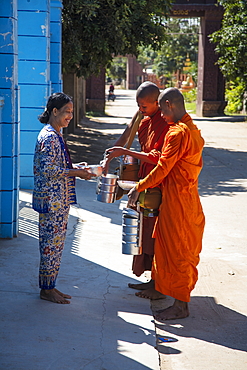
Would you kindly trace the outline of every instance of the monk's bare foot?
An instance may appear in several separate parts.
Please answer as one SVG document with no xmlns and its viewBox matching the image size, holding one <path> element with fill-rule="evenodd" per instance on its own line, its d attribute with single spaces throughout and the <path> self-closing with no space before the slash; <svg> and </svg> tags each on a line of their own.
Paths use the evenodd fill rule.
<svg viewBox="0 0 247 370">
<path fill-rule="evenodd" d="M 55 288 L 54 289 L 48 290 L 41 289 L 40 294 L 40 298 L 46 300 L 56 303 L 63 304 L 68 304 L 71 302 L 69 301 L 63 297 L 57 292 Z"/>
<path fill-rule="evenodd" d="M 133 289 L 140 290 L 145 290 L 150 288 L 154 288 L 154 280 L 150 280 L 150 281 L 145 283 L 141 283 L 135 284 L 129 283 L 128 286 L 129 287 Z"/>
<path fill-rule="evenodd" d="M 163 310 L 159 310 L 157 315 L 154 316 L 157 321 L 159 321 L 163 322 L 167 320 L 171 320 L 185 318 L 189 316 L 189 311 L 187 302 L 180 301 L 176 299 L 173 305 Z"/>
<path fill-rule="evenodd" d="M 149 289 L 144 290 L 140 292 L 135 293 L 136 296 L 139 297 L 149 299 L 155 300 L 162 299 L 166 298 L 167 297 L 153 288 L 149 288 Z"/>
<path fill-rule="evenodd" d="M 72 297 L 70 295 L 66 294 L 63 293 L 58 290 L 59 289 L 54 288 L 55 292 L 56 292 L 61 296 L 64 298 L 71 299 Z"/>
</svg>

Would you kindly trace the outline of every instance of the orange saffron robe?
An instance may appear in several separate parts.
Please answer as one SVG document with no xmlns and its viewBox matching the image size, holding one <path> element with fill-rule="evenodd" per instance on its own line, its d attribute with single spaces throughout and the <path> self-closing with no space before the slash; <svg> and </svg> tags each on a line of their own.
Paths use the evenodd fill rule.
<svg viewBox="0 0 247 370">
<path fill-rule="evenodd" d="M 161 152 L 164 143 L 164 139 L 169 127 L 165 119 L 162 117 L 160 108 L 153 117 L 145 117 L 141 122 L 138 131 L 138 137 L 142 153 L 143 152 L 148 153 L 148 157 L 153 161 L 153 164 L 145 162 L 141 162 L 139 174 L 138 173 L 139 178 L 145 178 L 152 169 L 157 165 Z M 144 215 L 143 220 L 142 249 L 142 254 L 134 256 L 132 267 L 133 272 L 136 276 L 140 276 L 144 271 L 151 270 L 152 266 L 154 251 L 154 239 L 152 238 L 153 230 L 156 221 L 156 217 L 145 217 Z"/>
<path fill-rule="evenodd" d="M 199 256 L 202 246 L 202 238 L 205 224 L 205 220 L 198 192 L 198 178 L 203 165 L 202 158 L 202 153 L 204 142 L 199 130 L 194 124 L 190 116 L 186 113 L 178 123 L 169 123 L 169 129 L 166 135 L 161 156 L 157 165 L 146 178 L 140 181 L 137 186 L 137 191 L 142 191 L 148 188 L 161 184 L 162 194 L 162 203 L 160 207 L 160 211 L 154 231 L 155 241 L 155 250 L 152 273 L 152 277 L 155 281 L 155 289 L 164 294 L 185 302 L 190 302 L 190 294 L 194 287 L 198 278 L 198 274 L 196 266 L 199 262 Z"/>
</svg>

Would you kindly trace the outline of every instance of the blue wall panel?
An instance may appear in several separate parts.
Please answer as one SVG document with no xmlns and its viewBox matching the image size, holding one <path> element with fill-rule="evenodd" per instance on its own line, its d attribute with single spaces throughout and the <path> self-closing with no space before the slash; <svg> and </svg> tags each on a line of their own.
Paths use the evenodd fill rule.
<svg viewBox="0 0 247 370">
<path fill-rule="evenodd" d="M 25 154 L 29 154 L 33 155 L 35 147 L 37 137 L 39 132 L 29 131 L 21 131 L 20 138 L 21 138 L 20 151 L 21 155 Z"/>
<path fill-rule="evenodd" d="M 11 18 L 0 18 L 0 31 L 1 29 L 0 37 L 1 53 L 10 53 L 17 52 L 17 44 L 13 42 L 13 38 L 12 33 L 9 32 L 5 32 L 9 30 L 9 29 L 13 29 L 13 26 L 16 21 L 16 20 L 10 17 Z"/>
<path fill-rule="evenodd" d="M 15 222 L 11 222 L 7 223 L 2 222 L 0 225 L 0 238 L 12 238 L 13 236 L 17 236 L 17 233 L 13 233 L 15 232 L 13 231 L 17 229 L 14 226 Z M 1 208 L 2 206 L 2 204 L 0 204 Z"/>
<path fill-rule="evenodd" d="M 60 92 L 63 91 L 63 82 L 61 81 L 57 83 L 53 83 L 52 86 L 52 93 Z"/>
<path fill-rule="evenodd" d="M 50 73 L 50 22 L 49 1 L 30 0 L 29 4 L 24 0 L 18 0 L 18 13 L 19 19 L 18 30 L 19 52 L 19 81 L 21 92 L 20 104 L 21 108 L 20 163 L 20 180 L 22 188 L 28 188 L 33 182 L 32 178 L 33 174 L 32 166 L 34 149 L 38 133 L 43 126 L 40 126 L 37 116 L 42 113 L 51 90 Z"/>
<path fill-rule="evenodd" d="M 27 10 L 35 12 L 38 11 L 47 11 L 47 10 L 49 6 L 49 0 L 19 0 L 18 3 L 18 11 L 21 10 Z"/>
<path fill-rule="evenodd" d="M 62 28 L 61 22 L 57 21 L 51 21 L 50 26 L 50 30 L 51 38 L 55 40 L 57 39 L 58 41 L 61 40 Z M 53 13 L 52 11 L 51 16 Z"/>
<path fill-rule="evenodd" d="M 1 89 L 0 87 L 0 96 L 3 96 L 4 98 L 4 104 L 2 110 L 2 122 L 6 122 L 11 123 L 14 118 L 13 115 L 14 114 L 12 108 L 13 98 L 13 94 L 11 90 L 12 89 Z"/>
<path fill-rule="evenodd" d="M 59 63 L 52 62 L 51 61 L 50 66 L 51 75 L 57 76 L 57 80 L 61 80 L 62 79 L 61 68 L 61 64 Z"/>
<path fill-rule="evenodd" d="M 53 1 L 51 0 L 51 21 L 58 21 L 61 17 L 61 13 L 62 5 L 61 0 L 57 1 Z"/>
<path fill-rule="evenodd" d="M 48 22 L 47 13 L 45 12 L 32 12 L 32 13 L 24 11 L 19 11 L 18 16 L 18 32 L 19 36 L 49 36 L 49 26 Z"/>
<path fill-rule="evenodd" d="M 50 19 L 51 21 L 50 26 L 51 32 L 50 49 L 51 61 L 50 59 L 51 72 L 52 92 L 57 92 L 62 91 L 63 87 L 62 86 L 61 60 L 62 56 L 62 27 L 61 20 L 62 2 L 60 1 L 51 1 L 51 8 Z"/>
<path fill-rule="evenodd" d="M 0 77 L 1 75 L 0 82 L 0 88 L 9 89 L 13 86 L 13 67 L 16 62 L 17 62 L 17 58 L 15 58 L 13 54 L 0 54 Z"/>
<path fill-rule="evenodd" d="M 37 109 L 39 108 L 27 108 L 23 107 L 21 111 L 21 121 L 24 122 L 25 122 L 25 130 L 33 130 L 38 132 L 42 129 L 44 125 L 43 124 L 39 122 L 38 117 L 43 111 L 43 108 Z"/>
<path fill-rule="evenodd" d="M 18 114 L 18 113 L 17 109 L 14 109 L 14 106 L 19 103 L 15 100 L 18 99 L 18 90 L 17 88 L 13 89 L 9 88 L 9 89 L 0 88 L 0 96 L 4 97 L 4 105 L 2 109 L 2 122 L 9 123 L 11 123 L 16 122 Z"/>
<path fill-rule="evenodd" d="M 61 59 L 62 52 L 61 48 L 61 44 L 59 43 L 51 43 L 50 57 L 50 61 L 53 62 L 60 61 Z"/>
<path fill-rule="evenodd" d="M 49 81 L 50 73 L 49 75 L 49 70 L 47 67 L 47 62 L 45 61 L 19 61 L 19 83 L 22 84 L 45 84 Z"/>
<path fill-rule="evenodd" d="M 28 108 L 45 108 L 47 100 L 50 90 L 49 91 L 50 87 L 49 85 L 21 85 L 21 96 L 20 101 L 21 111 L 23 107 Z M 26 122 L 21 121 L 21 129 L 25 129 L 25 126 Z"/>
<path fill-rule="evenodd" d="M 33 36 L 35 37 L 20 36 L 18 37 L 19 45 L 19 60 L 40 60 L 49 61 L 49 56 L 47 52 L 47 38 L 43 37 Z"/>
<path fill-rule="evenodd" d="M 23 189 L 33 189 L 34 185 L 34 181 L 33 176 L 20 176 L 20 182 L 22 186 L 20 187 Z"/>
<path fill-rule="evenodd" d="M 14 58 L 13 54 L 0 54 L 0 76 L 2 76 L 2 78 L 0 80 L 0 88 L 10 89 L 12 87 L 13 83 L 13 66 L 15 62 L 15 58 Z"/>
<path fill-rule="evenodd" d="M 33 175 L 33 161 L 34 155 L 23 154 L 22 157 L 23 161 L 22 159 L 20 166 L 21 178 L 24 177 L 32 177 Z"/>
<path fill-rule="evenodd" d="M 1 221 L 4 223 L 12 223 L 13 221 L 14 200 L 13 197 L 14 195 L 13 190 L 11 191 L 2 191 L 1 194 L 1 210 L 5 210 L 4 211 L 1 215 Z M 8 236 L 5 236 L 5 237 L 9 237 Z M 12 237 L 13 236 L 9 236 L 10 237 Z"/>
<path fill-rule="evenodd" d="M 14 125 L 11 123 L 3 123 L 1 124 L 2 146 L 2 156 L 6 156 L 13 157 L 15 154 L 15 143 L 13 142 L 13 138 L 15 138 L 15 136 Z"/>
<path fill-rule="evenodd" d="M 0 2 L 0 13 L 1 17 L 12 17 L 16 19 L 17 19 L 17 10 L 16 1 L 2 0 Z"/>
<path fill-rule="evenodd" d="M 4 176 L 2 176 L 1 185 L 1 190 L 4 191 L 9 190 L 7 191 L 12 191 L 14 188 L 14 167 L 13 158 L 11 157 L 2 157 L 2 167 L 5 168 L 5 172 Z M 7 169 L 9 170 L 6 171 L 6 168 Z"/>
<path fill-rule="evenodd" d="M 18 138 L 19 130 L 18 122 L 19 118 L 18 85 L 18 57 L 17 53 L 18 49 L 17 32 L 17 0 L 1 0 L 0 7 L 0 27 L 1 31 L 0 38 L 0 94 L 4 99 L 4 104 L 2 108 L 0 123 L 0 149 L 0 161 L 1 165 L 0 178 L 0 238 L 11 238 L 17 235 L 18 219 L 18 212 L 19 190 L 18 186 L 19 182 L 18 160 L 19 156 Z"/>
</svg>

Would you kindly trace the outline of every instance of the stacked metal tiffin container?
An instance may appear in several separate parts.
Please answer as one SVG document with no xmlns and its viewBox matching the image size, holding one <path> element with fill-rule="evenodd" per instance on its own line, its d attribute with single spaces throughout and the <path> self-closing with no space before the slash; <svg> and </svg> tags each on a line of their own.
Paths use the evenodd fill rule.
<svg viewBox="0 0 247 370">
<path fill-rule="evenodd" d="M 141 213 L 130 208 L 124 208 L 122 214 L 122 253 L 130 255 L 138 255 L 142 253 L 141 249 L 140 244 L 141 246 L 142 224 Z"/>
<path fill-rule="evenodd" d="M 104 203 L 111 203 L 115 202 L 116 198 L 116 194 L 118 186 L 117 181 L 119 176 L 111 174 L 106 174 L 108 175 L 103 175 L 98 178 L 97 191 L 96 189 L 97 196 L 97 200 Z"/>
</svg>

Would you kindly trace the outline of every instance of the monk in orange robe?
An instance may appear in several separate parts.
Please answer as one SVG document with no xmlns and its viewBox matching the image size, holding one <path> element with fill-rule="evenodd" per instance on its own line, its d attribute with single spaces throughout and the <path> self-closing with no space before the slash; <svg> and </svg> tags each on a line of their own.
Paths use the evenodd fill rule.
<svg viewBox="0 0 247 370">
<path fill-rule="evenodd" d="M 162 154 L 156 167 L 129 192 L 129 206 L 134 206 L 138 198 L 140 192 L 148 188 L 161 184 L 162 192 L 162 203 L 160 207 L 160 211 L 154 232 L 155 240 L 155 252 L 152 273 L 152 277 L 155 281 L 155 290 L 163 294 L 175 298 L 174 304 L 158 313 L 155 318 L 161 321 L 187 317 L 189 313 L 188 304 L 191 292 L 195 286 L 198 277 L 197 266 L 202 245 L 202 239 L 205 220 L 198 192 L 198 179 L 202 166 L 202 153 L 204 142 L 199 130 L 185 110 L 183 96 L 177 88 L 167 88 L 160 94 L 158 102 L 164 116 L 168 122 L 169 128 L 165 138 Z M 153 293 L 152 289 L 148 289 L 138 296 L 152 299 Z"/>
<path fill-rule="evenodd" d="M 136 100 L 141 114 L 146 117 L 140 123 L 138 131 L 138 137 L 141 149 L 141 153 L 121 147 L 128 141 L 132 127 L 131 123 L 116 142 L 115 146 L 106 150 L 108 163 L 112 158 L 124 155 L 130 155 L 140 160 L 140 170 L 138 174 L 138 178 L 145 178 L 151 170 L 157 165 L 161 152 L 165 136 L 168 130 L 168 126 L 164 118 L 158 105 L 158 97 L 160 93 L 159 88 L 152 82 L 146 81 L 139 86 L 136 95 Z M 154 240 L 152 236 L 154 225 L 156 220 L 156 216 L 151 217 L 144 214 L 143 219 L 142 250 L 142 254 L 133 257 L 133 264 L 132 266 L 133 272 L 136 276 L 140 276 L 145 271 L 151 271 L 154 251 Z M 149 283 L 129 284 L 129 287 L 142 290 L 155 285 L 152 280 Z M 133 125 L 135 119 L 131 120 Z"/>
</svg>

